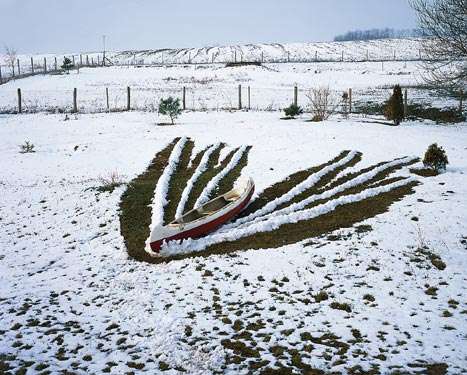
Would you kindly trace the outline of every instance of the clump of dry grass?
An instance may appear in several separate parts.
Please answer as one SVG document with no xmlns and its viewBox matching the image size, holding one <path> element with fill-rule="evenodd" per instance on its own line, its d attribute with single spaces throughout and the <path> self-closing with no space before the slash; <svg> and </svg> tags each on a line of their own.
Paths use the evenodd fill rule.
<svg viewBox="0 0 467 375">
<path fill-rule="evenodd" d="M 104 176 L 99 176 L 98 180 L 100 185 L 97 190 L 101 192 L 113 192 L 114 189 L 124 184 L 124 176 L 120 175 L 117 171 L 113 171 L 108 174 Z"/>
</svg>

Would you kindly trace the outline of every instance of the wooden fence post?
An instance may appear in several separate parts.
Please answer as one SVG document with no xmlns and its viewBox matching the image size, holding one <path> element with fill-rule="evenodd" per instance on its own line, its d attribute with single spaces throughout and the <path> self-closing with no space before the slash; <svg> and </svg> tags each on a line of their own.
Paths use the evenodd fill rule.
<svg viewBox="0 0 467 375">
<path fill-rule="evenodd" d="M 349 114 L 352 113 L 352 88 L 349 88 Z"/>
<path fill-rule="evenodd" d="M 77 113 L 78 112 L 77 103 L 77 88 L 74 88 L 73 91 L 73 113 Z"/>
<path fill-rule="evenodd" d="M 47 73 L 47 64 L 46 57 L 44 57 L 44 74 Z"/>
<path fill-rule="evenodd" d="M 318 61 L 318 53 L 319 52 L 315 51 L 315 61 Z"/>
<path fill-rule="evenodd" d="M 91 57 L 91 65 L 94 66 L 94 59 L 95 58 Z"/>
<path fill-rule="evenodd" d="M 241 85 L 239 85 L 238 88 L 238 109 L 241 110 L 242 108 L 242 104 L 241 89 Z"/>
<path fill-rule="evenodd" d="M 183 86 L 182 99 L 182 106 L 183 110 L 186 110 L 186 88 L 187 87 Z"/>
<path fill-rule="evenodd" d="M 73 66 L 75 66 L 75 57 L 73 54 L 72 58 Z"/>
<path fill-rule="evenodd" d="M 97 55 L 97 65 L 100 66 L 100 57 L 101 56 Z"/>
<path fill-rule="evenodd" d="M 129 112 L 131 108 L 130 103 L 130 87 L 127 87 L 127 109 Z"/>
<path fill-rule="evenodd" d="M 296 107 L 298 104 L 298 87 L 296 84 L 294 87 L 294 98 L 293 103 Z"/>
<path fill-rule="evenodd" d="M 344 59 L 344 53 L 342 50 L 341 55 L 341 60 L 343 63 Z"/>
<path fill-rule="evenodd" d="M 57 57 L 55 55 L 54 59 L 54 63 L 55 71 L 59 70 L 58 69 Z"/>
<path fill-rule="evenodd" d="M 33 75 L 34 73 L 34 66 L 33 57 L 30 58 L 31 62 L 31 71 Z"/>
<path fill-rule="evenodd" d="M 237 54 L 235 50 L 234 52 L 234 61 L 236 64 L 237 60 Z"/>
<path fill-rule="evenodd" d="M 17 60 L 17 64 L 18 76 L 22 75 L 21 74 L 20 66 L 20 62 L 18 58 Z"/>
<path fill-rule="evenodd" d="M 404 118 L 406 118 L 408 114 L 408 91 L 406 87 L 404 90 Z"/>
<path fill-rule="evenodd" d="M 84 65 L 83 64 L 82 58 L 82 54 L 80 54 L 80 66 Z"/>
<path fill-rule="evenodd" d="M 18 113 L 22 113 L 22 106 L 21 93 L 21 89 L 19 88 L 17 89 L 18 101 Z"/>
<path fill-rule="evenodd" d="M 369 52 L 367 49 L 366 53 L 367 57 L 366 55 L 366 61 L 369 61 Z"/>
<path fill-rule="evenodd" d="M 393 58 L 395 62 L 396 59 L 396 50 L 394 50 L 393 53 Z"/>
<path fill-rule="evenodd" d="M 109 91 L 107 87 L 106 88 L 106 103 L 107 111 L 111 112 L 110 111 L 109 100 Z"/>
<path fill-rule="evenodd" d="M 250 86 L 248 86 L 248 110 L 252 109 L 251 108 L 251 99 L 250 90 Z"/>
<path fill-rule="evenodd" d="M 261 61 L 263 64 L 264 60 L 264 53 L 262 50 L 261 55 Z"/>
<path fill-rule="evenodd" d="M 290 53 L 291 52 L 287 51 L 287 62 L 290 62 Z"/>
<path fill-rule="evenodd" d="M 464 94 L 462 89 L 460 89 L 460 96 L 459 111 L 462 116 L 463 113 L 463 94 Z"/>
<path fill-rule="evenodd" d="M 89 57 L 90 56 L 86 55 L 86 65 L 89 66 Z"/>
</svg>

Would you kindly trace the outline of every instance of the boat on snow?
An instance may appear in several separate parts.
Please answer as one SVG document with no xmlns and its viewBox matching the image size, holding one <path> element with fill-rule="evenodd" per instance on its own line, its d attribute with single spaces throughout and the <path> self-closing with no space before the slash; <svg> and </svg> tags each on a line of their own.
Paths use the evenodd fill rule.
<svg viewBox="0 0 467 375">
<path fill-rule="evenodd" d="M 250 177 L 240 183 L 230 191 L 215 198 L 198 207 L 193 209 L 166 225 L 161 225 L 153 228 L 150 236 L 149 243 L 152 252 L 159 252 L 163 243 L 175 240 L 179 240 L 202 237 L 237 216 L 248 204 L 254 192 L 254 183 Z"/>
</svg>

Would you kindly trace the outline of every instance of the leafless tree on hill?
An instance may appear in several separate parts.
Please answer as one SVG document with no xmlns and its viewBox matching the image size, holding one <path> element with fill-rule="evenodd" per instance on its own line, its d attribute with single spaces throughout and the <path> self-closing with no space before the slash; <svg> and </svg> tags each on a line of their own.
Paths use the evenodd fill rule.
<svg viewBox="0 0 467 375">
<path fill-rule="evenodd" d="M 427 72 L 425 79 L 427 83 L 442 88 L 453 89 L 466 88 L 467 82 L 467 0 L 410 0 L 412 7 L 417 11 L 419 26 L 423 33 L 428 36 L 422 43 L 422 51 L 429 60 L 424 64 Z"/>
<path fill-rule="evenodd" d="M 17 50 L 14 48 L 7 46 L 5 46 L 5 60 L 6 64 L 10 67 L 13 77 L 15 74 L 15 64 L 17 60 Z"/>
</svg>

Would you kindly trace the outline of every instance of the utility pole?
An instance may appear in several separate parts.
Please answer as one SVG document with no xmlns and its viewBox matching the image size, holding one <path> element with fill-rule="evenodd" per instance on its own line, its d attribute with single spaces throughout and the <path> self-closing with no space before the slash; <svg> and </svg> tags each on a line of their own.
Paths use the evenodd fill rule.
<svg viewBox="0 0 467 375">
<path fill-rule="evenodd" d="M 102 36 L 103 42 L 103 65 L 105 68 L 105 61 L 106 57 L 105 56 L 106 46 L 105 42 L 106 44 L 106 35 L 104 35 Z"/>
</svg>

